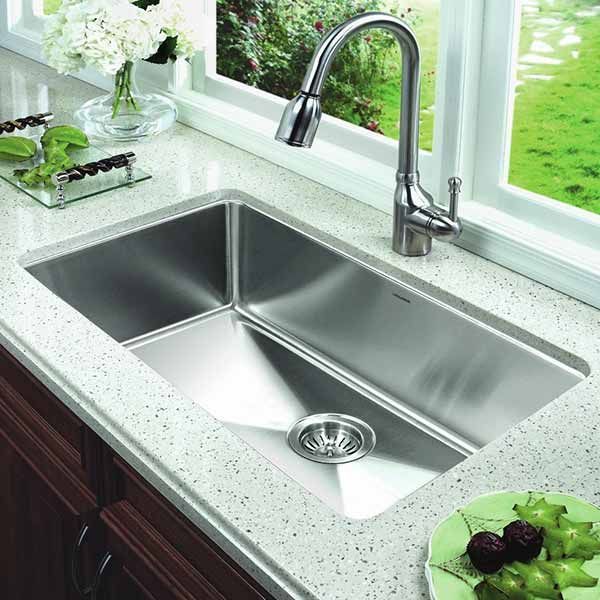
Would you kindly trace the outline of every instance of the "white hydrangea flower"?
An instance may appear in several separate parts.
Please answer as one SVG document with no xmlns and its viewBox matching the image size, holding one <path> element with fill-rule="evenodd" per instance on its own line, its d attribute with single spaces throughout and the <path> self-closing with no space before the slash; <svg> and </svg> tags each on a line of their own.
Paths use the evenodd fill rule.
<svg viewBox="0 0 600 600">
<path fill-rule="evenodd" d="M 175 49 L 175 54 L 180 57 L 189 58 L 197 51 L 205 47 L 205 39 L 201 9 L 197 0 L 161 0 L 159 4 L 148 7 L 148 12 L 155 14 L 157 19 L 161 23 L 163 32 L 169 37 L 177 37 L 177 45 Z"/>
<path fill-rule="evenodd" d="M 84 62 L 77 49 L 72 48 L 64 36 L 64 28 L 67 22 L 66 13 L 66 8 L 71 5 L 75 4 L 75 0 L 64 0 L 62 4 L 62 9 L 47 18 L 42 42 L 44 53 L 50 65 L 61 73 L 68 73 L 75 72 L 84 67 Z"/>
<path fill-rule="evenodd" d="M 86 65 L 91 66 L 108 75 L 114 75 L 127 61 L 134 62 L 148 58 L 154 54 L 166 36 L 156 14 L 144 10 L 134 5 L 128 0 L 64 0 L 58 11 L 47 20 L 43 40 L 43 49 L 50 65 L 62 73 L 74 72 Z"/>
</svg>

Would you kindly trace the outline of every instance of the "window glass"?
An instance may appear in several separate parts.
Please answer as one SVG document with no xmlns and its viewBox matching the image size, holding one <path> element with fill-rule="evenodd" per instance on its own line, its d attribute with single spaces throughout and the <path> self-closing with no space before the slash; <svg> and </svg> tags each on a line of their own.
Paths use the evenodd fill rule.
<svg viewBox="0 0 600 600">
<path fill-rule="evenodd" d="M 422 49 L 423 65 L 421 149 L 431 150 L 435 109 L 435 78 L 437 65 L 439 22 L 439 0 L 243 0 L 235 2 L 228 0 L 217 0 L 217 70 L 219 74 L 288 99 L 297 93 L 314 49 L 324 34 L 345 19 L 365 10 L 380 10 L 394 13 L 408 21 L 415 30 Z M 329 114 L 393 138 L 398 139 L 401 67 L 399 49 L 391 36 L 383 32 L 369 31 L 350 43 L 340 54 L 327 81 L 323 96 L 323 109 Z"/>
<path fill-rule="evenodd" d="M 516 93 L 509 175 L 509 183 L 517 186 L 596 213 L 600 213 L 600 4 L 599 0 L 522 0 L 522 25 L 517 70 Z"/>
<path fill-rule="evenodd" d="M 47 15 L 52 14 L 60 7 L 62 0 L 43 0 L 43 13 Z"/>
</svg>

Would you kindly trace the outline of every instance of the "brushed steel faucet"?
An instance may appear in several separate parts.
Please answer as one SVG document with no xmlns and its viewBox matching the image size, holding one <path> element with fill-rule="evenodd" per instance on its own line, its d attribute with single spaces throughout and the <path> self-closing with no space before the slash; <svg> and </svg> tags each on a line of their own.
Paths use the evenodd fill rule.
<svg viewBox="0 0 600 600">
<path fill-rule="evenodd" d="M 462 224 L 457 215 L 458 202 L 462 181 L 456 176 L 449 180 L 450 202 L 448 210 L 436 205 L 432 196 L 421 186 L 418 168 L 420 103 L 420 49 L 414 33 L 404 21 L 389 14 L 378 12 L 367 12 L 358 15 L 332 29 L 322 40 L 316 49 L 305 76 L 301 91 L 287 106 L 284 112 L 275 139 L 294 147 L 311 147 L 316 134 L 322 113 L 320 100 L 322 89 L 330 68 L 339 51 L 350 38 L 367 29 L 383 29 L 392 33 L 401 47 L 403 68 L 399 149 L 399 165 L 396 177 L 397 184 L 394 200 L 393 250 L 404 256 L 425 256 L 431 251 L 432 239 L 448 242 L 456 240 L 462 232 Z"/>
</svg>

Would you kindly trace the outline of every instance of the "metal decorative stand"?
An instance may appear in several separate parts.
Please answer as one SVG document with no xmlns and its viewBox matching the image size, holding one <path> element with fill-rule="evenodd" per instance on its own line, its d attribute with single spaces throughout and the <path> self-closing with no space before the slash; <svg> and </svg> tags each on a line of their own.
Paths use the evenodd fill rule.
<svg viewBox="0 0 600 600">
<path fill-rule="evenodd" d="M 56 188 L 56 201 L 59 208 L 64 210 L 66 202 L 66 193 L 65 186 L 69 183 L 75 181 L 79 181 L 87 177 L 93 177 L 102 173 L 106 173 L 116 169 L 125 168 L 125 183 L 131 187 L 135 182 L 133 166 L 137 159 L 136 154 L 132 152 L 128 152 L 74 167 L 54 174 L 51 179 Z"/>
<path fill-rule="evenodd" d="M 29 127 L 30 128 L 34 128 L 42 125 L 47 130 L 50 122 L 54 119 L 54 114 L 51 112 L 47 112 L 6 121 L 0 123 L 0 135 L 7 133 L 12 133 L 18 130 L 22 131 Z"/>
<path fill-rule="evenodd" d="M 0 161 L 0 179 L 4 180 L 48 208 L 56 208 L 64 209 L 66 204 L 125 187 L 130 187 L 139 182 L 150 179 L 151 175 L 138 167 L 133 167 L 138 158 L 132 151 L 108 157 L 103 149 L 91 145 L 86 148 L 73 148 L 70 155 L 75 167 L 54 174 L 49 185 L 27 185 L 21 182 L 15 171 L 34 167 L 40 164 L 40 154 L 25 162 Z M 45 112 L 0 122 L 0 134 L 10 134 L 30 128 L 43 127 L 45 131 L 54 117 L 53 112 Z M 121 177 L 120 169 L 125 173 Z"/>
</svg>

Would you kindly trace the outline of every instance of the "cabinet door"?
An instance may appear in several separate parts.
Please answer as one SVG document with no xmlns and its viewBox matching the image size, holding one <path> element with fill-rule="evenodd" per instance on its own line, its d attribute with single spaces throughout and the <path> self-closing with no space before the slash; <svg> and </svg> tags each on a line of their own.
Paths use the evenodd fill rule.
<svg viewBox="0 0 600 600">
<path fill-rule="evenodd" d="M 123 501 L 103 509 L 99 515 L 104 527 L 103 537 L 106 541 L 106 561 L 100 564 L 95 583 L 95 594 L 91 594 L 94 600 L 225 600 L 179 553 L 172 548 L 160 534 L 151 528 L 129 503 Z M 235 598 L 235 600 L 250 600 L 248 596 Z"/>
<path fill-rule="evenodd" d="M 72 548 L 84 514 L 94 509 L 94 504 L 83 498 L 69 494 L 69 488 L 64 495 L 40 472 L 25 460 L 0 430 L 0 528 L 4 537 L 0 558 L 0 597 L 16 600 L 30 600 L 34 598 L 50 598 L 58 600 L 69 600 L 78 598 L 70 578 Z"/>
<path fill-rule="evenodd" d="M 96 600 L 158 600 L 146 588 L 129 570 L 125 565 L 108 565 L 103 577 L 98 582 L 98 587 L 96 593 Z"/>
<path fill-rule="evenodd" d="M 149 551 L 164 564 L 169 564 L 165 575 L 175 579 L 194 600 L 218 599 L 225 600 L 273 600 L 269 594 L 232 559 L 154 489 L 137 473 L 110 450 L 105 459 L 107 498 L 112 501 L 102 515 L 109 528 L 124 538 L 127 531 L 134 542 L 144 538 L 143 550 Z"/>
</svg>

